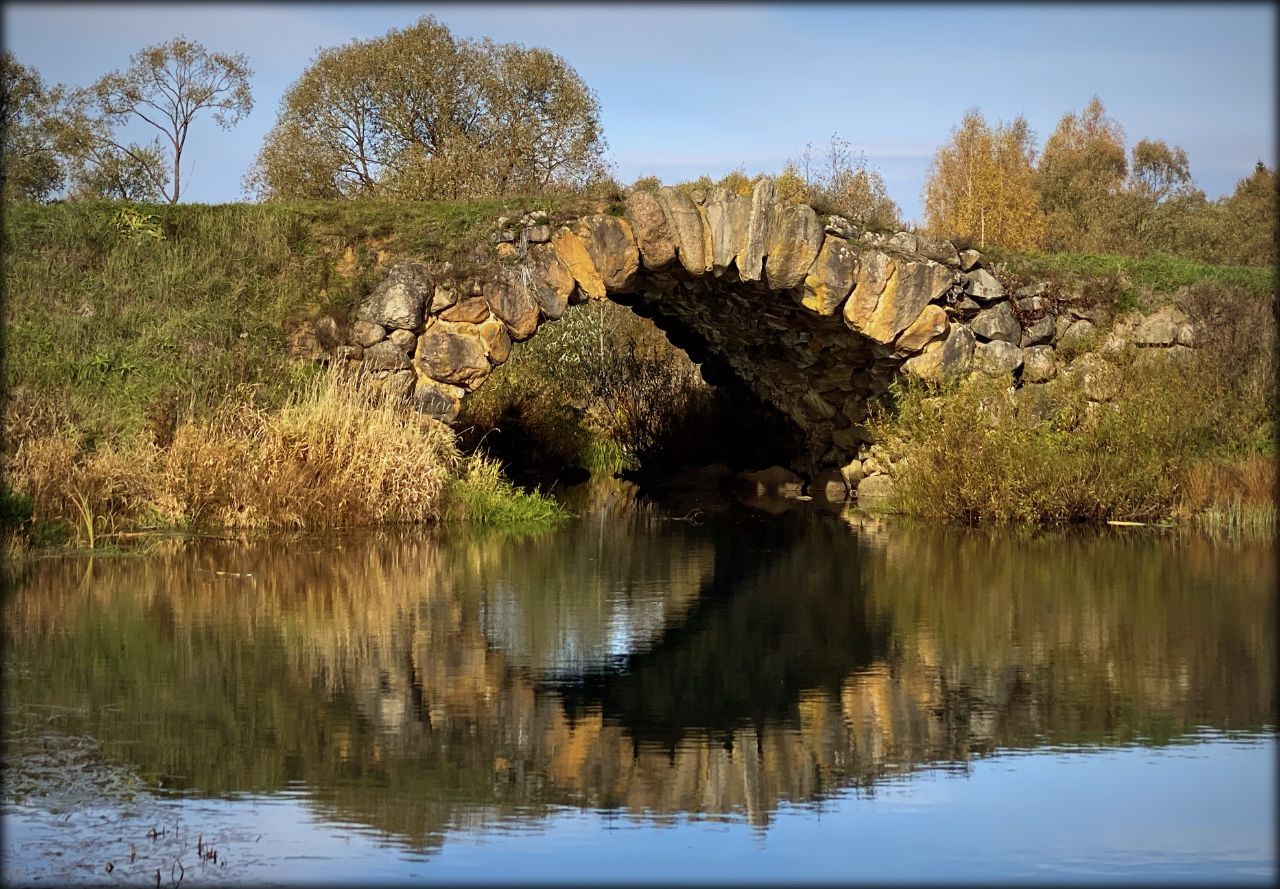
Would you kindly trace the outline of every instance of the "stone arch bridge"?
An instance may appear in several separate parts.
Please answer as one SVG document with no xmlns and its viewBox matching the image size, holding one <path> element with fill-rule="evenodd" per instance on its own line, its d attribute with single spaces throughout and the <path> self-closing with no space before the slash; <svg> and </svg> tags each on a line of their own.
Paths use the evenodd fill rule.
<svg viewBox="0 0 1280 889">
<path fill-rule="evenodd" d="M 510 227 L 502 219 L 493 240 L 494 270 L 471 280 L 437 274 L 421 263 L 400 263 L 360 305 L 344 355 L 425 412 L 451 423 L 457 417 L 462 399 L 509 357 L 513 342 L 524 341 L 576 304 L 605 298 L 620 302 L 653 321 L 701 367 L 709 383 L 735 377 L 794 424 L 803 446 L 792 465 L 809 474 L 846 464 L 871 440 L 864 426 L 868 401 L 904 372 L 932 380 L 968 371 L 975 361 L 1016 371 L 1034 348 L 1053 339 L 1054 317 L 1038 311 L 1034 295 L 1017 311 L 977 253 L 903 232 L 890 236 L 861 231 L 841 217 L 820 218 L 811 207 L 779 203 L 773 181 L 765 179 L 746 197 L 721 188 L 688 194 L 668 188 L 630 193 L 621 216 L 591 215 L 553 230 L 544 214 L 529 214 Z"/>
</svg>

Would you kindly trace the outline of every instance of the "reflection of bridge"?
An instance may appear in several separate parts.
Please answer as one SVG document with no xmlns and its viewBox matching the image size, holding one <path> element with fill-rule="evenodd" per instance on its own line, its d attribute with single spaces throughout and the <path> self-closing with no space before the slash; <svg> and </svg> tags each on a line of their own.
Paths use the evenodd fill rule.
<svg viewBox="0 0 1280 889">
<path fill-rule="evenodd" d="M 634 813 L 742 813 L 763 824 L 780 801 L 806 802 L 849 786 L 872 788 L 880 777 L 1010 747 L 1173 736 L 1202 724 L 1245 729 L 1275 721 L 1274 645 L 1262 628 L 1273 626 L 1275 570 L 1269 550 L 1240 552 L 1225 566 L 1207 548 L 1143 546 L 1105 538 L 1022 541 L 935 532 L 849 533 L 816 518 L 646 532 L 623 520 L 532 539 L 376 537 L 335 550 L 323 544 L 206 546 L 113 565 L 82 588 L 83 563 L 63 562 L 35 566 L 25 594 L 5 603 L 9 657 L 31 665 L 30 680 L 7 674 L 9 704 L 55 689 L 70 704 L 85 703 L 92 732 L 148 774 L 182 775 L 199 792 L 271 790 L 302 780 L 326 807 L 422 843 L 463 822 L 563 804 L 606 806 Z M 615 590 L 634 577 L 651 581 L 632 595 L 663 602 L 639 649 L 618 665 L 566 656 L 608 642 Z M 1214 577 L 1218 593 L 1206 604 L 1196 572 Z M 506 622 L 495 620 L 493 602 L 525 611 Z M 582 662 L 590 675 L 568 682 L 564 668 Z M 216 569 L 254 575 L 252 582 L 215 574 Z M 140 738 L 136 713 L 153 724 Z"/>
</svg>

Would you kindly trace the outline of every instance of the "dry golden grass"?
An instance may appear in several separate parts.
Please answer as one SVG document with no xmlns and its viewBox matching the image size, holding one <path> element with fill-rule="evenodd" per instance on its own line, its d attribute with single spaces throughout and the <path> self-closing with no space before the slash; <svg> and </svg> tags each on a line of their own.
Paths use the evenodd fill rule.
<svg viewBox="0 0 1280 889">
<path fill-rule="evenodd" d="M 18 442 L 6 469 L 13 488 L 32 498 L 34 519 L 69 524 L 80 542 L 89 545 L 121 527 L 213 525 L 242 528 L 292 527 L 305 528 L 430 521 L 440 516 L 445 482 L 458 472 L 460 459 L 448 427 L 388 402 L 354 380 L 331 375 L 313 383 L 278 412 L 268 413 L 229 404 L 210 418 L 180 424 L 167 448 L 139 438 L 86 451 L 70 431 L 49 432 Z"/>
<path fill-rule="evenodd" d="M 1238 460 L 1200 460 L 1190 463 L 1184 472 L 1178 511 L 1179 517 L 1209 527 L 1223 526 L 1241 530 L 1274 532 L 1277 522 L 1277 466 L 1275 457 L 1256 455 Z"/>
</svg>

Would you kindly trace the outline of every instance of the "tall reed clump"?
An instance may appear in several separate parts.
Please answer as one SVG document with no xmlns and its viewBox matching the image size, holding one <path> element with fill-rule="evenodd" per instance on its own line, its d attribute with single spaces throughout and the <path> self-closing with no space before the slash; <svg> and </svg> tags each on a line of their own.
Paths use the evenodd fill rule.
<svg viewBox="0 0 1280 889">
<path fill-rule="evenodd" d="M 1252 535 L 1274 535 L 1277 528 L 1277 499 L 1280 495 L 1277 485 L 1277 467 L 1275 456 L 1254 455 L 1240 460 L 1206 459 L 1192 461 L 1186 470 L 1182 496 L 1177 511 L 1183 521 L 1203 528 Z"/>
<path fill-rule="evenodd" d="M 389 401 L 367 381 L 332 373 L 306 386 L 277 411 L 266 411 L 231 398 L 209 416 L 182 422 L 164 446 L 142 436 L 89 448 L 71 429 L 53 429 L 20 441 L 9 459 L 6 473 L 12 487 L 30 498 L 35 521 L 62 523 L 81 545 L 92 547 L 128 530 L 180 527 L 269 528 L 314 528 L 436 521 L 446 513 L 475 522 L 507 522 L 518 516 L 534 522 L 563 516 L 545 498 L 525 493 L 503 482 L 497 465 L 483 457 L 462 457 L 450 428 Z M 446 498 L 464 505 L 446 507 Z"/>
<path fill-rule="evenodd" d="M 455 473 L 460 459 L 450 429 L 392 403 L 362 380 L 331 374 L 306 386 L 276 413 L 239 405 L 225 407 L 208 420 L 188 423 L 178 429 L 170 446 L 160 454 L 165 484 L 158 508 L 170 521 L 231 527 L 318 527 L 430 521 L 438 516 L 444 483 Z"/>
</svg>

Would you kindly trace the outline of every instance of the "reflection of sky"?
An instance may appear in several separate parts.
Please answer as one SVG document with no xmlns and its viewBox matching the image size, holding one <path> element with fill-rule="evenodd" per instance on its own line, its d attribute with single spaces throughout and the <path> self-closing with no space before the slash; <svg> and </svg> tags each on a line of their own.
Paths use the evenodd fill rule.
<svg viewBox="0 0 1280 889">
<path fill-rule="evenodd" d="M 481 625 L 490 644 L 502 650 L 512 661 L 531 668 L 545 676 L 570 676 L 601 668 L 646 648 L 658 639 L 668 624 L 670 605 L 680 599 L 667 583 L 638 583 L 630 581 L 604 591 L 602 598 L 577 596 L 565 593 L 533 599 L 518 584 L 502 581 L 496 584 L 481 610 Z M 551 636 L 539 637 L 539 627 L 554 628 Z"/>
<path fill-rule="evenodd" d="M 442 851 L 424 857 L 357 825 L 321 821 L 298 796 L 234 801 L 188 800 L 167 821 L 216 839 L 232 864 L 227 880 L 278 880 L 290 883 L 437 878 L 451 882 L 682 881 L 780 882 L 877 880 L 969 881 L 999 878 L 1054 882 L 1107 881 L 1273 882 L 1275 877 L 1275 735 L 1250 741 L 1214 738 L 1198 744 L 1072 752 L 1050 750 L 974 761 L 967 776 L 933 770 L 877 786 L 873 795 L 847 793 L 816 806 L 783 806 L 767 831 L 736 822 L 677 819 L 669 826 L 592 811 L 563 809 L 544 822 L 515 822 L 446 837 Z M 22 861 L 35 861 L 52 822 L 9 808 L 4 817 L 6 881 L 21 873 Z"/>
</svg>

